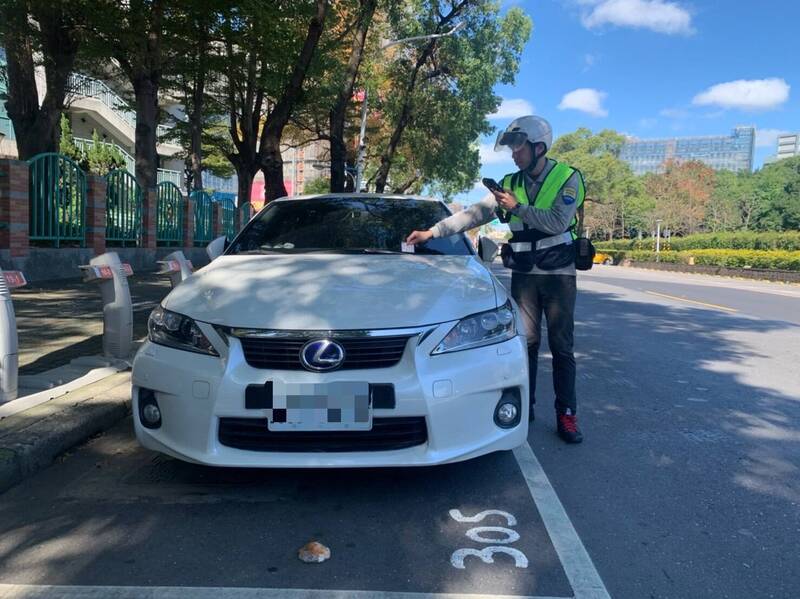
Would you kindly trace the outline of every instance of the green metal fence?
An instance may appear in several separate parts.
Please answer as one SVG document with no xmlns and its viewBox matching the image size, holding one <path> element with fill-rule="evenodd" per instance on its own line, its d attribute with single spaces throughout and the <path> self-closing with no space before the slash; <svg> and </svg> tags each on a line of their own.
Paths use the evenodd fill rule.
<svg viewBox="0 0 800 599">
<path fill-rule="evenodd" d="M 193 201 L 195 222 L 194 225 L 194 240 L 195 246 L 206 246 L 213 238 L 213 202 L 211 196 L 204 191 L 199 190 L 191 193 L 191 197 Z"/>
<path fill-rule="evenodd" d="M 157 243 L 163 246 L 180 246 L 183 242 L 183 225 L 184 199 L 179 188 L 171 182 L 162 182 L 157 185 Z"/>
<path fill-rule="evenodd" d="M 30 203 L 29 232 L 31 241 L 42 241 L 51 243 L 58 247 L 63 241 L 78 242 L 83 245 L 85 241 L 86 203 L 87 186 L 85 174 L 76 163 L 66 156 L 55 153 L 44 153 L 35 156 L 28 161 L 29 169 L 29 199 Z"/>
<path fill-rule="evenodd" d="M 222 233 L 230 240 L 236 235 L 236 209 L 234 201 L 228 198 L 217 200 L 222 210 Z"/>
<path fill-rule="evenodd" d="M 108 245 L 135 246 L 141 242 L 142 224 L 143 192 L 132 174 L 125 170 L 113 170 L 106 177 L 107 188 L 106 197 L 106 240 Z"/>
</svg>

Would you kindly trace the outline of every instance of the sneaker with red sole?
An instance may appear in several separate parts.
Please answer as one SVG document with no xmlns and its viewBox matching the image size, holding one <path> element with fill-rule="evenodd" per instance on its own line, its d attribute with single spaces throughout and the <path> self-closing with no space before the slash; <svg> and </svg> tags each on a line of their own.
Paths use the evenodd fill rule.
<svg viewBox="0 0 800 599">
<path fill-rule="evenodd" d="M 577 444 L 582 442 L 583 436 L 578 427 L 576 415 L 566 413 L 564 414 L 557 414 L 557 433 L 560 438 L 567 443 L 572 444 Z"/>
</svg>

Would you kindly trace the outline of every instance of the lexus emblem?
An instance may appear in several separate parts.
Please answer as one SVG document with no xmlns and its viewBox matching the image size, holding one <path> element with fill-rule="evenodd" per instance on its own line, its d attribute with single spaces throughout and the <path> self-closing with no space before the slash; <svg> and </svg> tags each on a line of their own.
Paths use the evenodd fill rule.
<svg viewBox="0 0 800 599">
<path fill-rule="evenodd" d="M 301 362 L 306 369 L 314 371 L 326 371 L 336 369 L 343 363 L 345 356 L 344 348 L 338 343 L 329 339 L 322 339 L 318 340 L 313 340 L 304 345 L 300 353 Z"/>
</svg>

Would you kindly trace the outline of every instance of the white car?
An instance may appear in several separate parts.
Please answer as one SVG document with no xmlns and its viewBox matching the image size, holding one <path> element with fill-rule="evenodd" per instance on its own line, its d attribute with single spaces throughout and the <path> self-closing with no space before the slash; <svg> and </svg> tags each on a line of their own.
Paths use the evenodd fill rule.
<svg viewBox="0 0 800 599">
<path fill-rule="evenodd" d="M 409 248 L 402 241 L 411 230 L 427 228 L 450 213 L 443 202 L 418 197 L 359 194 L 334 194 L 281 199 L 270 203 L 227 245 L 224 253 L 176 287 L 149 316 L 149 338 L 137 354 L 133 367 L 133 410 L 136 436 L 143 446 L 189 462 L 232 467 L 368 467 L 431 465 L 458 461 L 522 445 L 528 433 L 528 388 L 527 349 L 516 305 L 462 235 L 430 240 L 427 244 Z"/>
</svg>

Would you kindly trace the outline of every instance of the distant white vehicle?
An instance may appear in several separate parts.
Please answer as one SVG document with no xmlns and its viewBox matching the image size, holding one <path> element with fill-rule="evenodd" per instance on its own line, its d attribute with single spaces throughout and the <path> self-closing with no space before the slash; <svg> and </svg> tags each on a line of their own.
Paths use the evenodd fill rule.
<svg viewBox="0 0 800 599">
<path fill-rule="evenodd" d="M 211 263 L 178 285 L 149 316 L 149 338 L 137 354 L 133 368 L 133 407 L 136 436 L 143 446 L 191 462 L 230 467 L 364 467 L 426 465 L 460 461 L 495 451 L 512 449 L 525 442 L 528 429 L 528 376 L 525 338 L 514 302 L 462 235 L 432 240 L 422 246 L 408 247 L 402 241 L 411 230 L 430 226 L 450 213 L 443 202 L 418 197 L 359 194 L 334 194 L 281 199 L 266 205 Z M 211 255 L 222 251 L 222 239 L 208 246 Z"/>
</svg>

